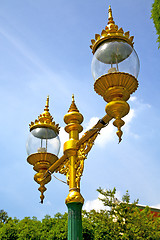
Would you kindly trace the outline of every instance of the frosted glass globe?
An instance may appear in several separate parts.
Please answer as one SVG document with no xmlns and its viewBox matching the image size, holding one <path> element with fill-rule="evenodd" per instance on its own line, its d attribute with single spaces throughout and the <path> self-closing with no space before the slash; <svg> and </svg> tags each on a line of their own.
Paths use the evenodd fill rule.
<svg viewBox="0 0 160 240">
<path fill-rule="evenodd" d="M 92 74 L 95 81 L 101 76 L 109 73 L 118 72 L 123 72 L 128 73 L 137 78 L 138 76 L 140 65 L 138 56 L 135 50 L 126 42 L 119 40 L 113 40 L 111 41 L 106 41 L 104 42 L 99 46 L 94 54 L 92 61 L 91 68 Z"/>
<path fill-rule="evenodd" d="M 36 128 L 32 130 L 29 134 L 26 146 L 28 156 L 34 153 L 41 153 L 46 152 L 51 153 L 57 156 L 59 154 L 60 146 L 60 140 L 58 134 L 52 129 L 42 127 L 44 128 Z"/>
</svg>

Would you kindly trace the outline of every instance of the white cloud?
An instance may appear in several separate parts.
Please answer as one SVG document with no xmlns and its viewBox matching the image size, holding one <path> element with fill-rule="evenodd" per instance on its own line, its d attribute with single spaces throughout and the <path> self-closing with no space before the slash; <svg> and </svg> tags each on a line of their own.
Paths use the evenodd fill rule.
<svg viewBox="0 0 160 240">
<path fill-rule="evenodd" d="M 107 144 L 106 143 L 114 140 L 114 130 L 115 132 L 114 128 L 116 128 L 111 124 L 113 123 L 109 123 L 109 125 L 107 127 L 102 129 L 96 140 L 96 145 L 98 145 L 99 147 L 103 147 Z M 99 118 L 97 117 L 92 117 L 86 125 L 86 126 L 82 134 L 86 131 L 90 129 L 98 122 Z"/>
<path fill-rule="evenodd" d="M 99 136 L 98 137 L 96 141 L 96 144 L 100 147 L 105 147 L 108 142 L 111 142 L 115 140 L 116 136 L 115 132 L 115 128 L 112 123 L 112 122 L 108 124 L 108 126 L 102 129 Z"/>
<path fill-rule="evenodd" d="M 82 135 L 84 132 L 90 129 L 98 122 L 99 118 L 97 117 L 92 117 L 86 125 L 85 127 L 85 131 L 83 131 Z"/>
<path fill-rule="evenodd" d="M 155 206 L 150 206 L 154 208 L 160 209 L 160 204 L 156 204 Z"/>
<path fill-rule="evenodd" d="M 125 122 L 125 124 L 122 129 L 123 133 L 125 132 L 126 133 L 133 136 L 134 138 L 138 138 L 140 137 L 137 133 L 133 133 L 130 128 L 133 118 L 135 118 L 138 113 L 139 115 L 139 112 L 146 111 L 146 109 L 151 108 L 151 105 L 149 104 L 144 103 L 138 100 L 137 97 L 134 96 L 130 98 L 130 101 L 133 105 L 134 103 L 133 108 L 131 108 L 129 112 L 123 119 Z M 100 131 L 100 135 L 98 136 L 96 140 L 96 144 L 97 146 L 102 148 L 105 147 L 108 142 L 111 142 L 116 140 L 117 138 L 116 132 L 117 130 L 115 126 L 114 127 L 111 121 L 108 126 L 104 128 Z M 89 122 L 86 126 L 86 128 L 84 132 L 89 129 L 93 127 L 97 122 L 100 119 L 97 117 L 92 117 Z M 123 136 L 122 137 L 123 139 Z"/>
<path fill-rule="evenodd" d="M 110 208 L 106 206 L 104 206 L 102 201 L 98 199 L 99 198 L 104 198 L 104 196 L 100 194 L 99 193 L 98 198 L 96 199 L 94 200 L 90 200 L 86 201 L 83 207 L 83 210 L 89 211 L 94 209 L 94 210 L 98 211 L 103 210 L 107 210 Z M 115 196 L 119 201 L 121 198 L 121 196 L 120 191 L 117 191 L 115 195 Z"/>
<path fill-rule="evenodd" d="M 132 96 L 131 96 L 129 100 L 129 102 L 130 102 L 135 105 L 136 109 L 136 113 L 137 111 L 141 111 L 145 109 L 151 108 L 151 105 L 147 103 L 144 103 L 137 98 L 138 97 Z"/>
<path fill-rule="evenodd" d="M 100 133 L 95 141 L 97 146 L 102 148 L 106 146 L 107 143 L 114 141 L 117 139 L 116 131 L 117 131 L 116 127 L 112 124 L 112 120 L 108 125 L 107 127 L 103 128 L 100 132 Z M 125 124 L 123 129 L 121 130 L 129 132 L 130 124 L 135 115 L 135 113 L 134 109 L 131 109 L 128 115 L 124 118 Z M 99 118 L 97 117 L 92 117 L 86 126 L 85 131 L 91 128 L 98 122 Z"/>
<path fill-rule="evenodd" d="M 83 210 L 89 211 L 93 209 L 97 211 L 102 210 L 106 210 L 110 208 L 104 206 L 102 201 L 97 198 L 98 199 L 87 201 L 86 201 L 83 207 Z M 100 193 L 98 197 L 101 197 L 102 199 L 102 196 Z"/>
<path fill-rule="evenodd" d="M 135 110 L 134 109 L 130 109 L 129 113 L 122 119 L 125 121 L 125 124 L 129 124 L 135 116 Z"/>
<path fill-rule="evenodd" d="M 132 120 L 135 116 L 135 110 L 134 109 L 130 109 L 130 113 L 129 111 L 128 115 L 126 115 L 123 119 L 125 123 L 124 127 L 123 127 L 122 131 L 127 133 L 128 134 L 129 134 L 135 137 L 136 138 L 140 137 L 139 136 L 138 134 L 133 134 L 135 133 L 131 132 L 130 127 L 130 123 L 131 125 Z"/>
<path fill-rule="evenodd" d="M 137 100 L 137 97 L 133 96 L 131 96 L 129 100 L 129 101 L 133 102 Z"/>
</svg>

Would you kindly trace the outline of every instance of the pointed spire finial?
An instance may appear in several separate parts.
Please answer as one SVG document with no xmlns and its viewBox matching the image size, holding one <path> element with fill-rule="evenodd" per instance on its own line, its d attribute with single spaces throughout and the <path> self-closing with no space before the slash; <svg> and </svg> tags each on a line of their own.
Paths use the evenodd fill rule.
<svg viewBox="0 0 160 240">
<path fill-rule="evenodd" d="M 41 127 L 51 128 L 53 130 L 58 134 L 59 132 L 59 128 L 60 130 L 59 124 L 56 124 L 55 121 L 54 121 L 52 116 L 49 111 L 49 96 L 47 96 L 46 104 L 44 110 L 44 112 L 38 116 L 38 120 L 37 118 L 34 122 L 31 122 L 29 126 L 30 126 L 30 131 L 31 131 L 36 128 Z"/>
<path fill-rule="evenodd" d="M 73 130 L 77 130 L 80 133 L 83 129 L 83 127 L 79 124 L 83 122 L 83 116 L 79 111 L 75 103 L 74 94 L 72 94 L 72 101 L 68 111 L 64 116 L 64 122 L 68 125 L 65 127 L 65 131 L 69 133 Z"/>
<path fill-rule="evenodd" d="M 78 112 L 80 111 L 78 110 L 77 107 L 75 103 L 74 94 L 72 94 L 72 102 L 68 111 L 69 112 L 75 111 Z"/>
<path fill-rule="evenodd" d="M 108 25 L 112 24 L 116 24 L 115 23 L 113 19 L 111 6 L 109 6 L 108 15 Z"/>
<path fill-rule="evenodd" d="M 75 102 L 74 98 L 74 94 L 72 94 L 72 102 Z"/>
<path fill-rule="evenodd" d="M 45 107 L 44 111 L 49 111 L 49 96 L 48 94 Z"/>
</svg>

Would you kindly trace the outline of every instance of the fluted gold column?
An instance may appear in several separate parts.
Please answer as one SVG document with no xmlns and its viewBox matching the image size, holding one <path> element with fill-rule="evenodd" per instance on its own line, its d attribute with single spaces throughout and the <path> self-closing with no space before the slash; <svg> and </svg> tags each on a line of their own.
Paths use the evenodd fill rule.
<svg viewBox="0 0 160 240">
<path fill-rule="evenodd" d="M 78 140 L 79 140 L 79 134 L 83 129 L 84 128 L 80 125 L 83 121 L 83 116 L 78 110 L 74 100 L 74 94 L 72 97 L 72 102 L 67 114 L 64 117 L 64 121 L 67 125 L 66 124 L 65 130 L 68 134 L 69 132 L 69 139 L 64 145 L 64 153 L 69 159 L 69 172 L 68 176 L 69 188 L 69 194 L 66 199 L 66 204 L 73 202 L 81 202 L 83 205 L 84 200 L 81 194 L 80 193 L 80 189 L 76 180 L 76 167 L 77 153 L 77 149 L 76 145 Z"/>
</svg>

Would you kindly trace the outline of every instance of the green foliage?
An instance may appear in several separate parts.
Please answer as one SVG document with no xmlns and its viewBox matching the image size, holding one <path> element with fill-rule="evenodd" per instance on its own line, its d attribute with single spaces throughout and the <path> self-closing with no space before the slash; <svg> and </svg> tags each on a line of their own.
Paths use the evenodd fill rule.
<svg viewBox="0 0 160 240">
<path fill-rule="evenodd" d="M 135 240 L 139 239 L 156 240 L 160 240 L 160 217 L 154 217 L 151 213 L 149 207 L 144 208 L 144 210 L 140 211 L 137 206 L 138 200 L 131 204 L 130 201 L 130 196 L 128 192 L 123 196 L 121 201 L 116 198 L 116 189 L 110 190 L 104 190 L 99 187 L 98 191 L 101 195 L 101 200 L 105 206 L 108 206 L 108 209 L 99 211 L 91 210 L 90 212 L 82 211 L 82 215 L 83 237 L 84 240 Z M 9 218 L 7 213 L 2 210 L 1 209 L 0 213 L 2 213 L 0 218 L 1 222 L 0 227 L 0 240 L 46 240 L 67 240 L 67 220 L 68 216 L 66 212 L 65 214 L 58 213 L 53 217 L 47 215 L 40 221 L 35 217 L 31 218 L 27 217 L 21 220 Z"/>
<path fill-rule="evenodd" d="M 138 202 L 138 200 L 131 204 L 129 203 L 130 201 L 130 196 L 128 192 L 122 197 L 122 201 L 120 201 L 115 197 L 116 192 L 115 188 L 112 190 L 103 190 L 99 187 L 98 192 L 103 196 L 101 199 L 103 202 L 105 206 L 109 206 L 110 208 L 108 211 L 111 226 L 110 231 L 111 229 L 110 235 L 111 233 L 113 237 L 111 239 L 123 239 L 128 240 L 132 239 L 134 240 L 141 239 L 145 239 L 156 240 L 160 239 L 160 217 L 153 217 L 153 213 L 152 215 L 148 206 L 142 211 L 141 212 L 137 206 Z M 105 239 L 109 239 L 111 238 L 103 238 Z"/>
<path fill-rule="evenodd" d="M 25 217 L 25 218 L 17 223 L 17 232 L 18 238 L 16 239 L 21 240 L 19 239 L 28 240 L 26 239 L 35 240 L 40 240 L 40 232 L 39 230 L 41 226 L 41 222 L 39 221 L 34 217 L 31 219 L 29 217 Z"/>
<path fill-rule="evenodd" d="M 63 215 L 59 213 L 57 213 L 54 217 L 54 227 L 51 228 L 49 232 L 48 237 L 47 239 L 50 240 L 54 239 L 55 240 L 67 240 L 67 222 L 68 216 L 66 212 L 64 215 Z M 44 240 L 46 239 L 45 237 Z"/>
<path fill-rule="evenodd" d="M 10 218 L 7 218 L 7 221 L 3 221 L 0 226 L 0 240 L 47 240 L 67 240 L 67 213 L 63 214 L 58 213 L 53 217 L 55 218 L 52 218 L 48 215 L 46 215 L 42 221 L 38 221 L 36 217 L 30 218 L 31 217 L 26 217 L 23 219 L 21 221 L 15 218 L 14 219 Z"/>
<path fill-rule="evenodd" d="M 7 211 L 6 213 L 4 210 L 0 210 L 0 223 L 5 223 L 7 221 L 8 217 Z"/>
<path fill-rule="evenodd" d="M 155 0 L 152 6 L 151 15 L 151 19 L 152 17 L 157 33 L 158 37 L 157 42 L 159 42 L 159 49 L 160 47 L 160 2 L 159 0 Z"/>
</svg>

